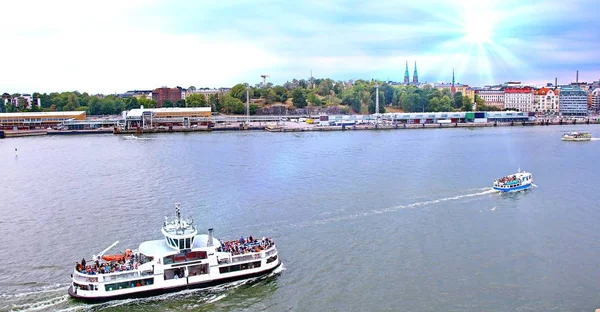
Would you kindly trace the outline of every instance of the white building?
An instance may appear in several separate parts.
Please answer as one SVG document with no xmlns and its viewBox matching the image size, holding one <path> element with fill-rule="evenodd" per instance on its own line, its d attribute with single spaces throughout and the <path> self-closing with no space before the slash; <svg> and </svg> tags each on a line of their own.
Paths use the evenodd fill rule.
<svg viewBox="0 0 600 312">
<path fill-rule="evenodd" d="M 505 94 L 505 108 L 510 109 L 515 109 L 519 111 L 526 112 L 533 112 L 533 104 L 534 96 L 533 89 L 528 87 L 523 88 L 508 88 L 504 90 Z"/>
<path fill-rule="evenodd" d="M 592 105 L 591 107 L 592 111 L 597 112 L 599 112 L 600 110 L 600 88 L 597 88 L 592 91 Z"/>
<path fill-rule="evenodd" d="M 485 89 L 476 91 L 476 94 L 485 101 L 485 105 L 490 106 L 496 107 L 502 110 L 505 106 L 505 93 L 503 89 L 499 88 L 494 88 L 492 89 Z"/>
<path fill-rule="evenodd" d="M 4 105 L 12 104 L 15 107 L 17 107 L 19 102 L 19 98 L 23 98 L 27 103 L 27 108 L 30 109 L 32 108 L 32 105 L 37 105 L 35 106 L 41 107 L 41 99 L 39 98 L 34 98 L 29 94 L 24 94 L 18 97 L 5 98 L 4 101 Z"/>
<path fill-rule="evenodd" d="M 588 111 L 588 97 L 587 92 L 582 90 L 577 87 L 564 87 L 560 90 L 559 101 L 559 110 L 562 115 L 578 116 L 587 115 Z"/>
<path fill-rule="evenodd" d="M 208 100 L 209 96 L 212 95 L 223 94 L 225 91 L 222 89 L 198 89 L 194 90 L 187 90 L 185 96 L 188 96 L 192 94 L 201 94 L 205 96 L 206 100 Z"/>
<path fill-rule="evenodd" d="M 559 111 L 559 90 L 555 90 L 545 87 L 538 90 L 534 94 L 534 98 L 533 111 L 539 113 L 548 114 L 552 113 L 557 115 Z"/>
</svg>

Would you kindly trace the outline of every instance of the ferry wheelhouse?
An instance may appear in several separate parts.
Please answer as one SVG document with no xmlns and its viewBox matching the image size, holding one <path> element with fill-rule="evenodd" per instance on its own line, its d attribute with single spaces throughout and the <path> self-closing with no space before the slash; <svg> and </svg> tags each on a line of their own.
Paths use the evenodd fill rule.
<svg viewBox="0 0 600 312">
<path fill-rule="evenodd" d="M 562 138 L 563 141 L 590 141 L 592 137 L 590 132 L 568 132 L 563 135 Z"/>
<path fill-rule="evenodd" d="M 519 169 L 517 173 L 500 178 L 494 180 L 493 185 L 493 189 L 504 192 L 511 192 L 523 190 L 528 189 L 532 187 L 533 180 L 531 172 L 523 171 Z"/>
<path fill-rule="evenodd" d="M 179 204 L 176 204 L 176 217 L 170 221 L 166 217 L 161 231 L 165 239 L 142 242 L 137 250 L 127 249 L 124 254 L 104 255 L 105 252 L 116 245 L 118 241 L 86 263 L 84 259 L 76 264 L 68 292 L 71 297 L 89 302 L 97 302 L 128 298 L 145 297 L 192 288 L 203 288 L 233 281 L 261 276 L 272 272 L 281 265 L 275 244 L 271 238 L 242 237 L 238 240 L 222 241 L 213 238 L 213 229 L 208 229 L 208 234 L 197 234 L 196 226 L 191 218 L 185 219 L 181 217 Z"/>
</svg>

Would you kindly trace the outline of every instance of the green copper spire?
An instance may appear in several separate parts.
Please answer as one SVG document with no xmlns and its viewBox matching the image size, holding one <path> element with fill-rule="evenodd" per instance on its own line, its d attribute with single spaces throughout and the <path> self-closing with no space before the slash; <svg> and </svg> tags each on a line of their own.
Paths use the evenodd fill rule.
<svg viewBox="0 0 600 312">
<path fill-rule="evenodd" d="M 409 83 L 409 74 L 408 67 L 408 63 L 406 60 L 406 67 L 404 77 L 404 84 L 408 85 Z"/>
</svg>

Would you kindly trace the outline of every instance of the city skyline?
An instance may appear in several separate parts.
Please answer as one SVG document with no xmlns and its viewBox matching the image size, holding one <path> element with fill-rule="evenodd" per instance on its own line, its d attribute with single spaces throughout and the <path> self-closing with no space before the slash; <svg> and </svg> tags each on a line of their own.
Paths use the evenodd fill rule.
<svg viewBox="0 0 600 312">
<path fill-rule="evenodd" d="M 108 1 L 93 3 L 62 0 L 53 2 L 29 1 L 1 3 L 0 10 L 11 13 L 0 20 L 0 33 L 8 44 L 3 47 L 4 63 L 0 83 L 3 92 L 44 92 L 76 90 L 98 93 L 117 93 L 135 89 L 148 89 L 166 85 L 209 87 L 232 86 L 238 82 L 259 83 L 261 74 L 271 75 L 267 80 L 279 85 L 293 79 L 309 78 L 311 69 L 315 77 L 338 80 L 369 79 L 403 81 L 406 62 L 417 63 L 420 82 L 449 82 L 455 68 L 456 82 L 477 86 L 513 81 L 542 85 L 558 77 L 559 85 L 575 82 L 575 72 L 579 69 L 579 81 L 591 81 L 600 79 L 600 60 L 596 56 L 600 43 L 594 30 L 600 25 L 592 0 L 574 1 L 567 6 L 554 0 L 538 4 L 525 4 L 515 1 L 422 1 L 418 3 L 381 4 L 352 1 L 307 2 L 237 1 L 234 5 L 210 1 L 195 2 L 187 1 L 173 5 L 161 0 Z"/>
</svg>

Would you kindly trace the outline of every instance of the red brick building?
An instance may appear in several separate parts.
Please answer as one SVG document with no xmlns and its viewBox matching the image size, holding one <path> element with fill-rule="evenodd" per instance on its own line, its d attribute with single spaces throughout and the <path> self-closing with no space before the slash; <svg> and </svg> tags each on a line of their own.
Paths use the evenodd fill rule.
<svg viewBox="0 0 600 312">
<path fill-rule="evenodd" d="M 174 104 L 178 101 L 182 99 L 182 92 L 179 88 L 175 88 L 161 87 L 163 88 L 158 88 L 152 91 L 152 98 L 157 104 L 157 108 L 163 107 L 164 102 L 168 100 Z"/>
</svg>

